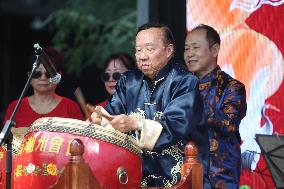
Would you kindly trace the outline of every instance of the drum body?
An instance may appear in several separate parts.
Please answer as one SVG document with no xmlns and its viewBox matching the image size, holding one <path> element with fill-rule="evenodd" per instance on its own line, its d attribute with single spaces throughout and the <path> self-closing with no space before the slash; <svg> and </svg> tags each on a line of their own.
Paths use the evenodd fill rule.
<svg viewBox="0 0 284 189">
<path fill-rule="evenodd" d="M 6 172 L 5 174 L 6 166 L 6 152 L 3 147 L 0 146 L 0 189 L 4 189 L 5 187 L 5 178 L 6 176 L 5 177 Z"/>
<path fill-rule="evenodd" d="M 88 163 L 93 173 L 100 184 L 104 187 L 108 189 L 124 188 L 125 189 L 139 188 L 142 175 L 142 165 L 141 152 L 136 144 L 134 139 L 130 136 L 114 130 L 107 129 L 103 127 L 78 120 L 62 118 L 41 118 L 34 122 L 25 136 L 24 140 L 19 149 L 17 158 L 14 161 L 14 189 L 45 189 L 53 185 L 63 172 L 63 168 L 68 162 L 70 157 L 69 148 L 71 141 L 76 138 L 80 139 L 84 145 L 84 152 L 83 157 L 86 163 Z M 121 180 L 118 175 L 119 170 L 124 170 L 127 175 L 127 180 Z"/>
<path fill-rule="evenodd" d="M 11 131 L 13 135 L 12 146 L 12 156 L 13 154 L 12 161 L 12 165 L 14 168 L 14 164 L 16 157 L 17 159 L 17 155 L 16 155 L 26 133 L 28 129 L 29 128 L 13 128 L 12 126 Z M 2 144 L 4 145 L 0 146 L 0 189 L 2 189 L 6 188 L 6 153 L 6 144 Z M 12 171 L 11 178 L 11 186 L 13 189 L 13 173 Z M 13 168 L 12 169 L 13 171 Z"/>
</svg>

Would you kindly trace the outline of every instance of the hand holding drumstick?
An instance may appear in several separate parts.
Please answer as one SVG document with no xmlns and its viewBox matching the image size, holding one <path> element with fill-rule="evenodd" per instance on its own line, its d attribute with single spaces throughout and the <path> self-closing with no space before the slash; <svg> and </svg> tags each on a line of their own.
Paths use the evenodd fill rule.
<svg viewBox="0 0 284 189">
<path fill-rule="evenodd" d="M 91 115 L 94 111 L 95 112 L 98 114 L 98 117 L 95 119 L 102 120 L 102 117 L 104 117 L 109 121 L 110 121 L 114 118 L 105 111 L 102 114 L 101 108 L 103 107 L 98 106 L 94 106 L 90 104 L 87 104 L 83 94 L 80 88 L 78 87 L 77 87 L 74 93 L 74 94 L 77 99 L 78 103 L 79 103 L 81 108 L 85 115 L 86 120 L 90 120 L 91 122 Z M 100 124 L 100 122 L 96 121 L 97 122 L 99 122 L 95 124 Z M 94 120 L 93 122 L 95 123 Z"/>
<path fill-rule="evenodd" d="M 87 105 L 87 108 L 91 110 L 93 112 L 91 115 L 91 121 L 96 124 L 103 125 L 101 126 L 110 125 L 115 129 L 121 132 L 127 132 L 133 130 L 137 130 L 137 121 L 136 119 L 131 117 L 124 114 L 116 115 L 110 115 L 104 108 L 100 106 L 95 106 L 97 107 Z"/>
<path fill-rule="evenodd" d="M 75 92 L 75 95 L 84 113 L 85 113 L 86 119 L 96 124 L 101 125 L 105 127 L 111 127 L 121 132 L 127 132 L 133 130 L 137 130 L 137 120 L 128 116 L 124 114 L 114 116 L 109 114 L 103 107 L 99 106 L 94 106 L 86 103 L 86 102 L 80 89 L 81 88 L 77 88 Z"/>
<path fill-rule="evenodd" d="M 88 104 L 87 103 L 86 107 L 89 112 L 92 112 L 90 118 L 91 119 L 93 123 L 100 124 L 102 120 L 102 118 L 104 118 L 110 122 L 114 119 L 114 116 L 113 116 L 109 114 L 108 113 L 103 107 L 99 106 L 95 106 Z"/>
</svg>

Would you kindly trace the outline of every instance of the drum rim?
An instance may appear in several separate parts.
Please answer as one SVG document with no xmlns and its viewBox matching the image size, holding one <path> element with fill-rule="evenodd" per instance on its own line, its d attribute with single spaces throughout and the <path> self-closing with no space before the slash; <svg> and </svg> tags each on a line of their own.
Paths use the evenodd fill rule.
<svg viewBox="0 0 284 189">
<path fill-rule="evenodd" d="M 117 145 L 126 149 L 142 158 L 142 152 L 135 139 L 130 135 L 125 134 L 120 132 L 116 130 L 112 130 L 95 124 L 80 120 L 68 118 L 50 117 L 43 117 L 45 118 L 40 118 L 35 121 L 30 127 L 27 132 L 26 135 L 32 132 L 44 131 L 51 132 L 59 132 L 71 134 L 98 139 L 102 140 L 102 141 Z M 76 128 L 69 126 L 71 125 L 76 125 Z M 71 129 L 73 131 L 70 133 Z"/>
<path fill-rule="evenodd" d="M 27 127 L 23 127 L 17 128 L 12 127 L 11 130 L 12 135 L 13 133 L 12 144 L 12 152 L 13 156 L 16 156 L 17 155 L 21 145 L 24 139 L 24 135 L 26 134 L 28 129 Z M 6 151 L 7 151 L 7 145 L 8 144 L 4 143 L 0 146 Z M 21 134 L 17 133 L 14 133 L 15 129 L 21 129 L 22 131 L 22 133 Z"/>
</svg>

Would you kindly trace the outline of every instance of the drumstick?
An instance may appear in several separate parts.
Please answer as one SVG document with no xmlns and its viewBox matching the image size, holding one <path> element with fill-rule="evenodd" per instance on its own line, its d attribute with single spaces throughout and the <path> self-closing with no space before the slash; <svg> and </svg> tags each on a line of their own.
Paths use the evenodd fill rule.
<svg viewBox="0 0 284 189">
<path fill-rule="evenodd" d="M 114 117 L 113 117 L 110 115 L 106 114 L 101 111 L 101 107 L 100 106 L 96 106 L 95 108 L 95 112 L 97 113 L 99 118 L 103 117 L 109 121 L 112 121 Z"/>
<path fill-rule="evenodd" d="M 91 113 L 94 112 L 98 113 L 97 114 L 97 117 L 100 119 L 103 117 L 109 121 L 112 121 L 113 120 L 113 116 L 109 115 L 106 113 L 102 111 L 101 110 L 102 107 L 100 106 L 95 106 L 88 104 L 86 104 L 87 111 Z"/>
<path fill-rule="evenodd" d="M 77 87 L 75 91 L 74 92 L 75 97 L 76 97 L 79 104 L 84 114 L 86 119 L 88 119 L 90 116 L 90 112 L 87 110 L 86 105 L 87 104 L 82 92 L 80 88 L 81 87 Z"/>
</svg>

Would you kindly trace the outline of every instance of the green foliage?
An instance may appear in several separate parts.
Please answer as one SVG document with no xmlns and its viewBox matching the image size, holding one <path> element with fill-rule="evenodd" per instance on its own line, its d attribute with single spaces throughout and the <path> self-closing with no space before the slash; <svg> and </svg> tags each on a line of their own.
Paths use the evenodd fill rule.
<svg viewBox="0 0 284 189">
<path fill-rule="evenodd" d="M 44 26 L 49 28 L 54 35 L 52 41 L 55 47 L 59 49 L 64 54 L 64 60 L 63 64 L 67 71 L 67 72 L 79 74 L 84 67 L 92 64 L 98 67 L 102 67 L 104 61 L 107 57 L 109 55 L 116 52 L 126 52 L 133 54 L 134 49 L 133 45 L 136 27 L 136 0 L 120 0 L 113 1 L 91 0 L 70 0 L 63 9 L 60 9 L 50 15 L 45 21 Z"/>
</svg>

